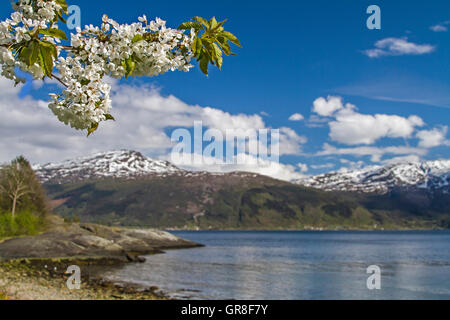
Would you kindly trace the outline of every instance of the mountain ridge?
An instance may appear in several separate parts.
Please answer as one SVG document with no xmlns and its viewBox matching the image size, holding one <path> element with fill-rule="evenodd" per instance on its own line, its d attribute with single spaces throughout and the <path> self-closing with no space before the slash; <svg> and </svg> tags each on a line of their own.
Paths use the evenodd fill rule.
<svg viewBox="0 0 450 320">
<path fill-rule="evenodd" d="M 188 177 L 199 176 L 221 176 L 225 175 L 236 176 L 257 176 L 258 174 L 244 171 L 224 172 L 191 171 L 182 169 L 167 161 L 163 160 L 159 160 L 144 156 L 139 152 L 125 149 L 96 153 L 89 156 L 81 157 L 57 163 L 48 163 L 43 165 L 35 164 L 33 168 L 44 184 L 60 184 L 73 183 L 104 178 L 131 179 L 146 177 L 157 177 L 180 176 Z"/>
<path fill-rule="evenodd" d="M 292 182 L 308 187 L 312 187 L 326 191 L 341 191 L 371 193 L 385 194 L 391 191 L 395 188 L 406 188 L 425 189 L 429 191 L 441 190 L 447 194 L 450 189 L 450 160 L 436 160 L 432 161 L 415 162 L 392 164 L 384 166 L 372 166 L 361 169 L 344 172 L 333 172 L 310 177 Z"/>
<path fill-rule="evenodd" d="M 444 192 L 448 180 L 436 181 L 436 190 L 415 187 L 424 178 L 416 173 L 424 172 L 428 175 L 445 172 L 447 166 L 442 166 L 442 170 L 428 169 L 424 167 L 415 168 L 408 181 L 415 181 L 416 185 L 405 188 L 395 182 L 388 192 L 358 192 L 346 190 L 326 191 L 247 172 L 216 173 L 187 171 L 176 167 L 167 162 L 150 159 L 132 151 L 120 151 L 103 153 L 58 164 L 50 164 L 35 167 L 58 215 L 70 219 L 78 218 L 82 221 L 116 225 L 164 228 L 191 229 L 272 230 L 361 229 L 419 229 L 450 228 L 450 194 Z M 375 176 L 371 170 L 365 170 L 364 181 L 384 185 L 388 182 L 398 180 L 391 170 L 378 169 Z M 430 178 L 426 185 L 431 187 Z"/>
<path fill-rule="evenodd" d="M 372 166 L 344 172 L 332 172 L 288 181 L 297 184 L 326 191 L 338 191 L 385 194 L 396 188 L 406 188 L 425 189 L 429 191 L 441 190 L 446 193 L 450 192 L 450 160 L 440 160 L 392 164 L 384 166 Z M 88 156 L 64 161 L 60 163 L 50 163 L 43 165 L 35 165 L 34 168 L 43 183 L 68 183 L 79 182 L 91 179 L 110 178 L 134 179 L 139 177 L 152 176 L 159 176 L 163 177 L 176 175 L 181 176 L 206 175 L 220 175 L 237 174 L 244 175 L 259 174 L 244 172 L 234 172 L 228 173 L 184 170 L 167 161 L 155 159 L 143 156 L 140 152 L 129 150 L 117 150 L 98 153 Z"/>
</svg>

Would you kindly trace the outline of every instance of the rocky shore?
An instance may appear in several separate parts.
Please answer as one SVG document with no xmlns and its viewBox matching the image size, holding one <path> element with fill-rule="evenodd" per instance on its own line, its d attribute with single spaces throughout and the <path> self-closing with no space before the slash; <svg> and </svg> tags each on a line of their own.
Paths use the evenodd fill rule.
<svg viewBox="0 0 450 320">
<path fill-rule="evenodd" d="M 50 229 L 46 232 L 37 236 L 23 237 L 5 240 L 0 243 L 0 299 L 48 299 L 52 300 L 79 299 L 165 299 L 164 294 L 155 287 L 146 288 L 126 283 L 107 281 L 101 277 L 101 272 L 104 268 L 120 266 L 125 263 L 137 263 L 146 261 L 141 255 L 157 254 L 169 249 L 179 249 L 197 247 L 202 245 L 179 238 L 167 232 L 151 229 L 138 229 L 109 227 L 93 224 L 66 223 L 61 219 L 53 217 Z M 66 274 L 67 268 L 72 265 L 77 265 L 81 268 L 82 285 L 80 290 L 70 290 L 65 283 L 71 274 Z"/>
</svg>

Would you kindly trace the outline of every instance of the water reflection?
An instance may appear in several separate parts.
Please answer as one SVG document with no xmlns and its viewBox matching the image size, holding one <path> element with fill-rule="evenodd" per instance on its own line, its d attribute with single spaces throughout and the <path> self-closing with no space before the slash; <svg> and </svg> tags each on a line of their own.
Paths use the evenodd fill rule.
<svg viewBox="0 0 450 320">
<path fill-rule="evenodd" d="M 108 277 L 162 288 L 176 297 L 195 299 L 450 299 L 450 232 L 267 232 L 183 232 L 176 235 L 205 244 L 205 248 L 170 251 L 163 255 L 148 256 L 145 264 L 130 264 L 118 270 L 109 272 Z M 374 264 L 382 268 L 382 291 L 369 291 L 366 286 L 367 275 L 366 268 Z"/>
</svg>

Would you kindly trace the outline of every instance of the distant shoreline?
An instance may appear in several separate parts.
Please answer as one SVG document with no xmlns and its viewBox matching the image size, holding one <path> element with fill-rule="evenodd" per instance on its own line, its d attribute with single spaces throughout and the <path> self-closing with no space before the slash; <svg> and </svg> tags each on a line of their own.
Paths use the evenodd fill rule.
<svg viewBox="0 0 450 320">
<path fill-rule="evenodd" d="M 208 231 L 227 232 L 343 232 L 347 231 L 352 232 L 393 232 L 426 231 L 446 231 L 450 229 L 438 228 L 415 228 L 407 229 L 409 228 L 401 229 L 396 228 L 392 229 L 357 229 L 359 228 L 351 229 L 331 229 L 326 228 L 310 229 L 183 229 L 161 228 L 168 232 L 204 232 Z"/>
</svg>

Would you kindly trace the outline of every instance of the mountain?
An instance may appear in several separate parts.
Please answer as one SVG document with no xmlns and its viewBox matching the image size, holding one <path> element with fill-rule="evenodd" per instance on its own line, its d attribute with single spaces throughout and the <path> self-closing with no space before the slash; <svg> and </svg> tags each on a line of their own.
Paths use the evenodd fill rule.
<svg viewBox="0 0 450 320">
<path fill-rule="evenodd" d="M 450 189 L 450 160 L 439 160 L 437 161 L 428 161 L 424 162 L 395 164 L 384 166 L 375 166 L 353 171 L 331 173 L 319 175 L 295 181 L 298 184 L 327 191 L 344 191 L 370 193 L 386 194 L 393 190 L 398 188 L 409 189 L 420 189 L 432 192 L 436 191 L 440 192 L 449 193 Z"/>
<path fill-rule="evenodd" d="M 124 150 L 98 154 L 61 163 L 34 167 L 41 178 L 56 213 L 67 219 L 79 218 L 85 222 L 94 222 L 114 225 L 143 226 L 162 228 L 193 229 L 302 229 L 391 229 L 450 228 L 450 194 L 428 193 L 420 188 L 411 193 L 395 189 L 387 193 L 370 193 L 327 191 L 291 183 L 252 173 L 238 172 L 224 173 L 193 172 L 180 169 L 168 162 L 150 159 L 137 152 Z"/>
<path fill-rule="evenodd" d="M 51 163 L 44 165 L 35 165 L 33 168 L 41 178 L 42 183 L 57 183 L 61 184 L 87 180 L 89 179 L 112 178 L 122 178 L 131 179 L 144 176 L 161 176 L 177 174 L 182 174 L 184 171 L 166 161 L 156 160 L 145 157 L 139 152 L 124 150 L 119 151 L 113 151 L 95 154 L 91 156 L 68 160 L 58 164 Z"/>
</svg>

